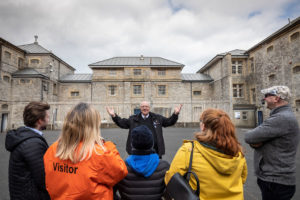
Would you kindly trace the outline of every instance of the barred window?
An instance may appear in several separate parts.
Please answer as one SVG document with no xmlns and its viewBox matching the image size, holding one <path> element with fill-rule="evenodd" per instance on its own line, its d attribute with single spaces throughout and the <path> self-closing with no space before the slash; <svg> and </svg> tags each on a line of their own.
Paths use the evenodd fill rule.
<svg viewBox="0 0 300 200">
<path fill-rule="evenodd" d="M 158 85 L 158 95 L 161 96 L 166 95 L 166 85 Z"/>
<path fill-rule="evenodd" d="M 164 69 L 158 69 L 158 76 L 165 76 L 166 74 L 166 70 Z"/>
<path fill-rule="evenodd" d="M 133 72 L 135 76 L 141 75 L 142 74 L 141 69 L 133 69 Z"/>
<path fill-rule="evenodd" d="M 111 96 L 115 96 L 116 95 L 116 91 L 117 87 L 116 85 L 109 85 L 108 88 L 110 97 Z"/>
<path fill-rule="evenodd" d="M 79 91 L 71 91 L 71 97 L 78 97 L 79 95 Z"/>
<path fill-rule="evenodd" d="M 142 94 L 142 85 L 133 85 L 133 94 L 138 95 Z"/>
</svg>

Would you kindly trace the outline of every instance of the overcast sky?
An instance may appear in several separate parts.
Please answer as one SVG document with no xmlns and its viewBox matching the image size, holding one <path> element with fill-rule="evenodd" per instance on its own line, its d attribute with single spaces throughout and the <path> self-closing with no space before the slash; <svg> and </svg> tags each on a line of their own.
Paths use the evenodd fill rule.
<svg viewBox="0 0 300 200">
<path fill-rule="evenodd" d="M 300 16 L 300 0 L 295 0 L 59 0 L 0 0 L 0 37 L 16 45 L 34 43 L 34 35 L 38 35 L 38 43 L 49 50 L 75 68 L 77 73 L 92 73 L 87 65 L 116 56 L 156 56 L 161 57 L 184 64 L 183 73 L 192 73 L 198 70 L 217 54 L 237 49 L 247 50 L 288 23 L 288 17 L 292 20 Z"/>
</svg>

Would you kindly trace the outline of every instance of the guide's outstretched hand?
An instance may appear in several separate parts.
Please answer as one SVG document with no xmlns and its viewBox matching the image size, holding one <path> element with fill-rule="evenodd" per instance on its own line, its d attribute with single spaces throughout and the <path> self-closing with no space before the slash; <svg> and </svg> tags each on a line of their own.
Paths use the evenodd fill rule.
<svg viewBox="0 0 300 200">
<path fill-rule="evenodd" d="M 180 112 L 183 105 L 181 104 L 177 107 L 175 107 L 174 112 L 177 116 Z"/>
<path fill-rule="evenodd" d="M 116 114 L 115 113 L 113 107 L 108 107 L 107 105 L 106 109 L 108 113 L 111 117 L 115 117 Z"/>
</svg>

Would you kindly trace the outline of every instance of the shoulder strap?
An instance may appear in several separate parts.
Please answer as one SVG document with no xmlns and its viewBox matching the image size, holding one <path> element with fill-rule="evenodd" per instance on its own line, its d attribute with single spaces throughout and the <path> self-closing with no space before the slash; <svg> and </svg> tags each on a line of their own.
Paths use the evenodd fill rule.
<svg viewBox="0 0 300 200">
<path fill-rule="evenodd" d="M 200 193 L 200 185 L 199 180 L 195 172 L 192 171 L 192 165 L 193 155 L 194 145 L 194 141 L 190 142 L 192 143 L 192 148 L 190 156 L 189 166 L 188 170 L 184 175 L 184 177 L 187 181 L 189 184 L 191 174 L 193 174 L 195 179 L 197 183 L 197 186 L 196 193 L 198 197 Z"/>
</svg>

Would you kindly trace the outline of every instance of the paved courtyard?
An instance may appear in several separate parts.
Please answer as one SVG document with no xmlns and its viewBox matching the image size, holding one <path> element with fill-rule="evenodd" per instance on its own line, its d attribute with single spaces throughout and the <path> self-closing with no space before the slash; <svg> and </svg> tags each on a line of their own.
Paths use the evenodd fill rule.
<svg viewBox="0 0 300 200">
<path fill-rule="evenodd" d="M 164 131 L 164 135 L 166 146 L 166 155 L 162 158 L 170 162 L 171 162 L 177 150 L 180 146 L 183 139 L 193 139 L 193 133 L 200 129 L 194 128 L 165 128 Z M 247 160 L 248 168 L 248 176 L 247 181 L 244 187 L 245 195 L 245 200 L 261 200 L 259 188 L 256 183 L 256 177 L 254 176 L 253 161 L 253 150 L 249 146 L 244 143 L 243 136 L 246 130 L 247 129 L 238 129 L 237 131 L 239 140 L 245 149 L 245 155 Z M 9 153 L 5 149 L 5 133 L 0 133 L 0 200 L 9 200 L 8 183 L 8 167 Z M 127 136 L 128 130 L 122 129 L 101 129 L 102 136 L 107 140 L 112 140 L 117 146 L 122 158 L 126 158 L 127 154 L 125 150 Z M 50 146 L 58 137 L 60 131 L 46 131 L 44 134 Z M 298 148 L 297 161 L 297 184 L 298 188 L 300 187 L 300 148 Z M 300 190 L 298 189 L 297 190 L 293 200 L 300 200 Z"/>
</svg>

